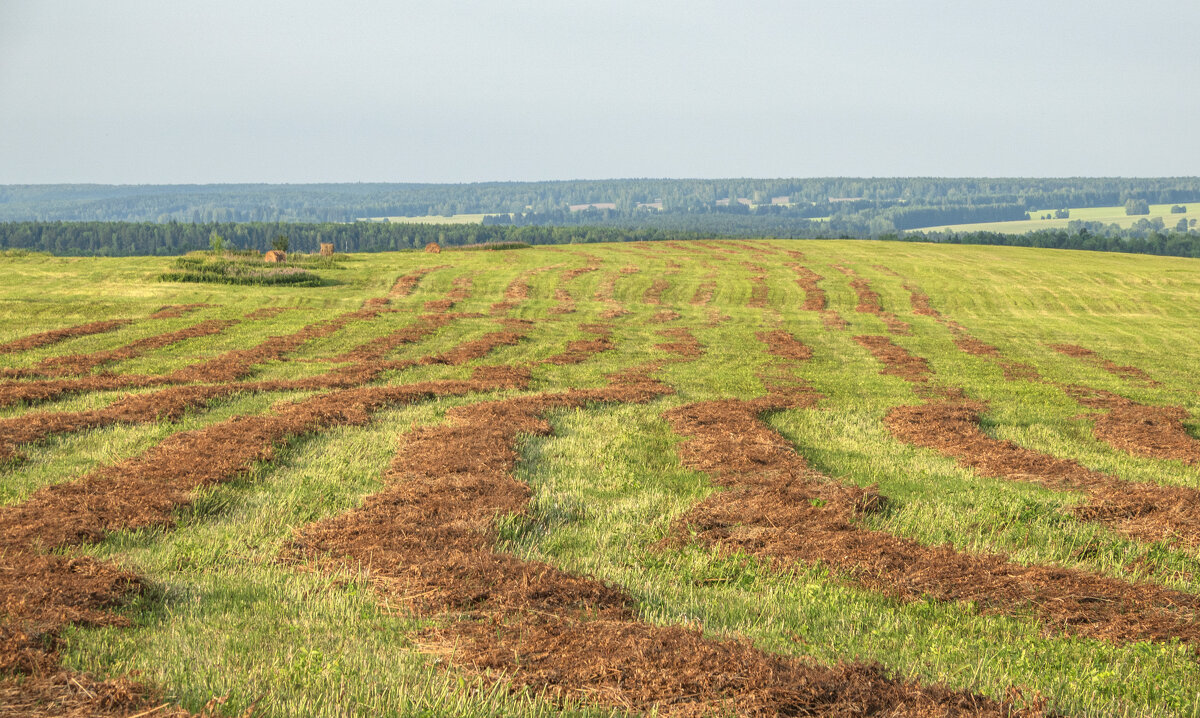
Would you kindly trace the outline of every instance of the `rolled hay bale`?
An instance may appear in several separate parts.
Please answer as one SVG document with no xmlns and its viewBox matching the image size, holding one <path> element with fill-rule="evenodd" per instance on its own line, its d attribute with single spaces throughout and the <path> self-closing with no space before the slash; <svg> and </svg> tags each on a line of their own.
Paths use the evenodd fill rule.
<svg viewBox="0 0 1200 718">
<path fill-rule="evenodd" d="M 328 257 L 333 256 L 334 252 L 334 245 L 331 243 L 320 243 L 320 255 L 324 257 Z"/>
<path fill-rule="evenodd" d="M 278 250 L 271 250 L 266 252 L 263 256 L 264 261 L 270 263 L 277 263 L 286 262 L 286 253 Z"/>
<path fill-rule="evenodd" d="M 425 247 L 425 252 L 430 253 L 439 253 L 442 251 L 439 245 L 435 242 L 430 242 Z"/>
</svg>

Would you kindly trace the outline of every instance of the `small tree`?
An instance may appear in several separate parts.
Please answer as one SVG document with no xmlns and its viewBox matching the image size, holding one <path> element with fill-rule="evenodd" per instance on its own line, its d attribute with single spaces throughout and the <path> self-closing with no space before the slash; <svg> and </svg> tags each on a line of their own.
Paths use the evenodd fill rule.
<svg viewBox="0 0 1200 718">
<path fill-rule="evenodd" d="M 1125 213 L 1130 216 L 1135 215 L 1148 215 L 1150 212 L 1148 201 L 1144 199 L 1130 199 L 1125 204 Z"/>
<path fill-rule="evenodd" d="M 1187 207 L 1183 205 L 1175 205 L 1170 208 L 1170 212 L 1174 214 L 1182 214 L 1187 212 Z"/>
<path fill-rule="evenodd" d="M 272 241 L 272 249 L 285 253 L 289 250 L 289 240 L 287 236 L 280 234 L 275 237 Z"/>
<path fill-rule="evenodd" d="M 218 254 L 224 251 L 226 247 L 226 242 L 224 238 L 214 230 L 210 234 L 209 242 L 211 251 Z"/>
</svg>

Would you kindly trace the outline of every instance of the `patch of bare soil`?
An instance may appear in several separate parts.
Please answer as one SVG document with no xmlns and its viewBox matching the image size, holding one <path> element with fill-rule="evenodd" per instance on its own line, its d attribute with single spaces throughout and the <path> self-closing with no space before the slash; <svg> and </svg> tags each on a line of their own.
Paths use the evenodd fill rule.
<svg viewBox="0 0 1200 718">
<path fill-rule="evenodd" d="M 130 319 L 100 321 L 54 330 L 38 333 L 0 344 L 0 354 L 21 352 L 61 342 L 74 337 L 86 336 L 108 332 L 130 324 Z"/>
<path fill-rule="evenodd" d="M 216 334 L 237 323 L 229 320 L 208 320 L 184 329 L 143 338 L 119 348 L 88 353 L 50 357 L 27 369 L 5 369 L 0 372 L 0 376 L 13 377 L 55 377 L 83 375 L 102 365 L 131 359 L 188 339 Z"/>
<path fill-rule="evenodd" d="M 801 308 L 807 311 L 822 311 L 826 309 L 826 297 L 824 292 L 817 284 L 823 277 L 810 269 L 799 265 L 790 265 L 797 276 L 797 284 L 805 291 L 805 301 Z"/>
<path fill-rule="evenodd" d="M 727 490 L 711 496 L 675 523 L 666 543 L 683 544 L 695 541 L 719 547 L 726 554 L 745 553 L 770 559 L 778 569 L 786 571 L 797 562 L 825 564 L 846 581 L 904 601 L 934 600 L 971 603 L 983 614 L 1017 615 L 1032 612 L 1050 632 L 1079 634 L 1116 642 L 1179 639 L 1188 642 L 1200 641 L 1200 597 L 1147 584 L 1130 583 L 1077 570 L 1041 565 L 1019 565 L 998 554 L 963 554 L 946 545 L 933 547 L 858 526 L 855 519 L 885 509 L 887 500 L 872 489 L 843 486 L 809 468 L 790 443 L 758 418 L 765 412 L 810 405 L 814 397 L 801 391 L 791 394 L 777 394 L 751 401 L 729 400 L 706 402 L 673 409 L 664 415 L 676 432 L 688 440 L 678 446 L 684 465 L 705 472 Z"/>
<path fill-rule="evenodd" d="M 645 290 L 642 299 L 643 303 L 657 306 L 662 304 L 662 295 L 670 286 L 670 282 L 662 278 L 653 280 L 652 285 Z"/>
<path fill-rule="evenodd" d="M 202 308 L 217 306 L 212 304 L 202 303 L 189 303 L 191 304 L 171 305 L 165 305 L 148 317 L 152 319 L 173 318 L 178 318 Z"/>
<path fill-rule="evenodd" d="M 985 434 L 979 426 L 983 404 L 966 401 L 946 401 L 917 406 L 896 407 L 886 416 L 885 423 L 894 436 L 910 443 L 935 450 L 986 476 L 1038 484 L 1052 489 L 1085 492 L 1089 500 L 1071 509 L 1079 519 L 1106 524 L 1127 536 L 1146 541 L 1178 541 L 1191 545 L 1200 545 L 1200 490 L 1130 482 L 1089 469 L 1075 462 L 1050 456 Z"/>
<path fill-rule="evenodd" d="M 1051 348 L 1060 353 L 1071 357 L 1085 359 L 1109 373 L 1122 378 L 1139 381 L 1151 385 L 1158 385 L 1159 383 L 1148 375 L 1145 371 L 1137 367 L 1126 365 L 1120 365 L 1102 357 L 1092 350 L 1078 345 L 1070 344 L 1050 344 Z"/>
<path fill-rule="evenodd" d="M 658 710 L 660 715 L 691 716 L 719 713 L 742 715 L 1008 715 L 1008 707 L 978 696 L 892 680 L 878 667 L 854 665 L 826 668 L 761 652 L 745 642 L 704 639 L 699 631 L 649 625 L 637 619 L 635 602 L 619 588 L 496 551 L 495 516 L 525 511 L 530 490 L 512 477 L 519 435 L 549 435 L 551 427 L 541 416 L 548 411 L 596 402 L 645 402 L 669 392 L 668 388 L 636 373 L 627 373 L 605 388 L 529 396 L 451 409 L 445 425 L 419 429 L 407 435 L 387 476 L 388 486 L 351 512 L 300 529 L 285 555 L 286 560 L 366 567 L 382 600 L 405 603 L 423 615 L 443 618 L 423 639 L 425 650 L 516 690 L 527 688 L 550 699 L 585 701 L 635 712 Z"/>
<path fill-rule="evenodd" d="M 812 357 L 812 350 L 794 337 L 790 332 L 783 329 L 758 333 L 757 338 L 767 345 L 769 353 L 779 357 L 791 360 L 806 360 Z"/>
</svg>

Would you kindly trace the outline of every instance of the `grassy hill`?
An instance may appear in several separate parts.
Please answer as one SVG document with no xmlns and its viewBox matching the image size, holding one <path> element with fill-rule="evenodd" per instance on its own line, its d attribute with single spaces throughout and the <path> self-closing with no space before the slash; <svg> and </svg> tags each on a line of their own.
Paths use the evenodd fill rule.
<svg viewBox="0 0 1200 718">
<path fill-rule="evenodd" d="M 171 258 L 0 257 L 0 655 L 0 699 L 19 713 L 166 714 L 175 707 L 272 716 L 409 715 L 691 714 L 704 710 L 829 713 L 869 704 L 909 714 L 1191 715 L 1199 709 L 1200 441 L 1200 379 L 1191 350 L 1200 340 L 1200 265 L 1196 260 L 1031 249 L 844 241 L 712 241 L 545 247 L 517 251 L 359 254 L 324 270 L 319 288 L 157 283 Z"/>
</svg>

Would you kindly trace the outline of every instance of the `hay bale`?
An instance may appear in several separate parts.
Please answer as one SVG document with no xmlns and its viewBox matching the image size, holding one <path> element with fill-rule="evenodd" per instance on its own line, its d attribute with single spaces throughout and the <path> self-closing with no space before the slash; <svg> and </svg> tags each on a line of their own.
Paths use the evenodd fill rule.
<svg viewBox="0 0 1200 718">
<path fill-rule="evenodd" d="M 320 255 L 327 257 L 334 255 L 334 247 L 332 243 L 320 243 Z"/>
<path fill-rule="evenodd" d="M 436 242 L 432 242 L 427 244 L 425 248 L 425 252 L 430 253 L 441 253 L 441 248 Z"/>
<path fill-rule="evenodd" d="M 263 255 L 264 261 L 270 263 L 278 263 L 286 261 L 286 253 L 278 250 L 270 250 Z"/>
</svg>

